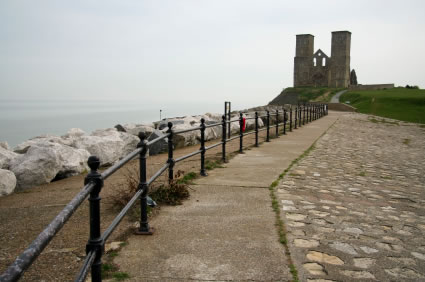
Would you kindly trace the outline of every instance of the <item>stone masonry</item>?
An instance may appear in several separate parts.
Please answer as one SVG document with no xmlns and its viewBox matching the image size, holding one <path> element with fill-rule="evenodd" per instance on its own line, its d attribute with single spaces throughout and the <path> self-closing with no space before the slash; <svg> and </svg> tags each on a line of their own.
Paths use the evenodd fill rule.
<svg viewBox="0 0 425 282">
<path fill-rule="evenodd" d="M 317 142 L 314 149 L 291 169 L 278 186 L 278 196 L 287 232 L 292 257 L 299 272 L 300 281 L 425 281 L 425 170 L 423 163 L 425 156 L 425 129 L 418 125 L 354 113 L 348 113 L 340 118 Z"/>
<path fill-rule="evenodd" d="M 296 36 L 296 55 L 294 59 L 294 87 L 303 86 L 328 87 L 347 88 L 350 84 L 350 59 L 351 37 L 351 32 L 347 31 L 336 31 L 332 33 L 331 57 L 327 56 L 320 48 L 314 54 L 314 36 L 310 34 L 301 34 Z"/>
</svg>

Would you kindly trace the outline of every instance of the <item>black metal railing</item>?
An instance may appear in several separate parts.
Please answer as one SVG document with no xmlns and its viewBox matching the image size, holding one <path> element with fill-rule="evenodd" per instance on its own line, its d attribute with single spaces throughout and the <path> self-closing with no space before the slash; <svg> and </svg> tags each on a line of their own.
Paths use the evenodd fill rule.
<svg viewBox="0 0 425 282">
<path fill-rule="evenodd" d="M 279 137 L 279 129 L 282 125 L 282 132 L 285 136 L 289 121 L 289 132 L 328 114 L 327 104 L 306 104 L 295 106 L 295 112 L 290 105 L 289 112 L 285 107 L 280 110 L 276 109 L 272 114 L 267 110 L 265 115 L 260 116 L 257 111 L 254 117 L 244 118 L 243 113 L 239 113 L 239 118 L 231 120 L 222 115 L 222 122 L 206 125 L 202 118 L 200 126 L 184 130 L 172 130 L 173 124 L 169 122 L 166 134 L 148 142 L 144 133 L 139 133 L 140 141 L 134 151 L 127 155 L 117 163 L 101 173 L 98 172 L 101 162 L 96 156 L 90 156 L 88 160 L 90 171 L 84 181 L 84 186 L 81 190 L 22 253 L 15 260 L 0 277 L 0 281 L 17 281 L 29 267 L 82 203 L 89 195 L 90 231 L 89 239 L 86 248 L 86 257 L 75 281 L 84 281 L 91 269 L 91 279 L 96 282 L 101 280 L 101 259 L 104 252 L 105 243 L 115 229 L 133 205 L 140 199 L 141 210 L 140 219 L 140 225 L 136 233 L 149 236 L 154 230 L 149 225 L 147 213 L 147 198 L 150 184 L 154 181 L 168 169 L 168 179 L 172 182 L 174 175 L 174 165 L 200 153 L 201 157 L 200 175 L 206 176 L 205 163 L 205 152 L 222 145 L 222 161 L 226 163 L 226 144 L 235 139 L 239 138 L 239 152 L 243 154 L 243 138 L 248 135 L 255 134 L 255 146 L 259 147 L 259 135 L 260 131 L 266 131 L 265 142 L 270 142 L 270 129 L 275 128 L 275 138 Z M 139 181 L 138 190 L 102 234 L 101 232 L 100 223 L 100 194 L 105 180 L 130 161 L 137 157 L 139 158 Z M 173 139 L 174 135 L 188 132 L 200 129 L 200 149 L 178 158 L 174 160 L 173 151 Z M 146 160 L 149 147 L 168 137 L 168 161 L 148 180 Z M 220 142 L 205 147 L 205 129 L 221 126 L 222 137 Z M 239 133 L 233 136 L 227 136 L 226 128 L 230 130 L 232 122 L 239 122 Z M 246 120 L 255 120 L 255 125 L 253 130 L 245 132 L 243 127 Z M 259 128 L 259 118 L 266 119 L 265 128 Z M 271 117 L 275 117 L 274 125 L 270 125 Z"/>
</svg>

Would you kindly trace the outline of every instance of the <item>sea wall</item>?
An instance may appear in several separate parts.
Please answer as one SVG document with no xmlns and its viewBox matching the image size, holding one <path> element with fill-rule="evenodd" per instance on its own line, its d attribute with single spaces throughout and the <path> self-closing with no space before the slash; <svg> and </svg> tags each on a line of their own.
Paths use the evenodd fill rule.
<svg viewBox="0 0 425 282">
<path fill-rule="evenodd" d="M 168 129 L 168 121 L 173 123 L 172 129 L 176 131 L 199 127 L 203 118 L 207 124 L 221 123 L 220 125 L 206 129 L 205 134 L 206 141 L 221 138 L 222 130 L 221 126 L 222 114 L 215 114 L 207 113 L 202 115 L 171 118 L 152 123 L 130 124 L 119 124 L 112 128 L 95 130 L 91 134 L 77 128 L 71 129 L 63 136 L 45 135 L 34 137 L 18 145 L 13 149 L 8 146 L 7 142 L 0 142 L 0 197 L 14 192 L 29 189 L 33 187 L 83 173 L 88 171 L 87 160 L 90 155 L 96 155 L 100 159 L 102 167 L 112 165 L 134 150 L 135 150 L 140 140 L 138 136 L 141 131 L 151 140 L 165 134 Z M 196 130 L 184 133 L 175 134 L 173 139 L 174 147 L 178 148 L 200 143 L 200 131 Z M 267 110 L 274 111 L 283 107 L 276 107 L 262 106 L 242 111 L 246 117 L 254 117 L 256 110 L 260 115 L 265 115 Z M 149 147 L 149 155 L 161 153 L 167 150 L 167 139 L 163 140 Z M 230 127 L 232 133 L 239 133 L 239 122 L 233 122 Z M 256 121 L 249 119 L 246 125 L 247 129 L 253 129 Z M 239 112 L 232 112 L 231 116 L 232 120 L 239 120 Z M 259 122 L 260 127 L 265 126 L 263 121 L 260 117 Z"/>
</svg>

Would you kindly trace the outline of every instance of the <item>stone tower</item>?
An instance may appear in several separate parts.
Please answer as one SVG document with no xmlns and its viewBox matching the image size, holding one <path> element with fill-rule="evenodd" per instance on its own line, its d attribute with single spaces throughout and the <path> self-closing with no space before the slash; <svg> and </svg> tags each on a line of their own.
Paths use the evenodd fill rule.
<svg viewBox="0 0 425 282">
<path fill-rule="evenodd" d="M 330 81 L 330 87 L 342 87 L 347 88 L 350 84 L 350 58 L 351 36 L 351 32 L 347 31 L 338 31 L 336 32 L 332 32 L 331 55 L 332 64 L 331 68 Z"/>
<path fill-rule="evenodd" d="M 296 55 L 294 59 L 294 86 L 303 85 L 307 85 L 311 83 L 311 73 L 313 65 L 314 36 L 310 34 L 304 34 L 300 35 L 296 35 Z"/>
<path fill-rule="evenodd" d="M 314 54 L 314 36 L 310 34 L 306 34 L 296 35 L 296 55 L 294 59 L 294 87 L 303 86 L 326 87 L 332 87 L 345 88 L 350 85 L 350 56 L 351 32 L 347 31 L 332 32 L 331 58 L 329 57 L 319 48 Z"/>
</svg>

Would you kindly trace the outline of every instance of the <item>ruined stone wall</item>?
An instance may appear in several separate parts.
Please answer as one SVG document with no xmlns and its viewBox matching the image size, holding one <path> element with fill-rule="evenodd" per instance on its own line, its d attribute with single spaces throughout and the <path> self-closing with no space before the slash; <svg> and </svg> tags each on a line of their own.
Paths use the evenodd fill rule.
<svg viewBox="0 0 425 282">
<path fill-rule="evenodd" d="M 389 89 L 394 88 L 394 84 L 373 84 L 365 85 L 360 84 L 356 85 L 350 85 L 349 89 L 352 90 L 372 90 Z"/>
<path fill-rule="evenodd" d="M 296 55 L 294 59 L 294 87 L 303 86 L 328 87 L 347 88 L 350 84 L 350 60 L 351 38 L 351 32 L 347 31 L 338 31 L 336 32 L 332 32 L 332 39 L 331 56 L 329 57 L 322 51 L 319 49 L 314 55 L 314 36 L 309 34 L 296 35 Z"/>
</svg>

